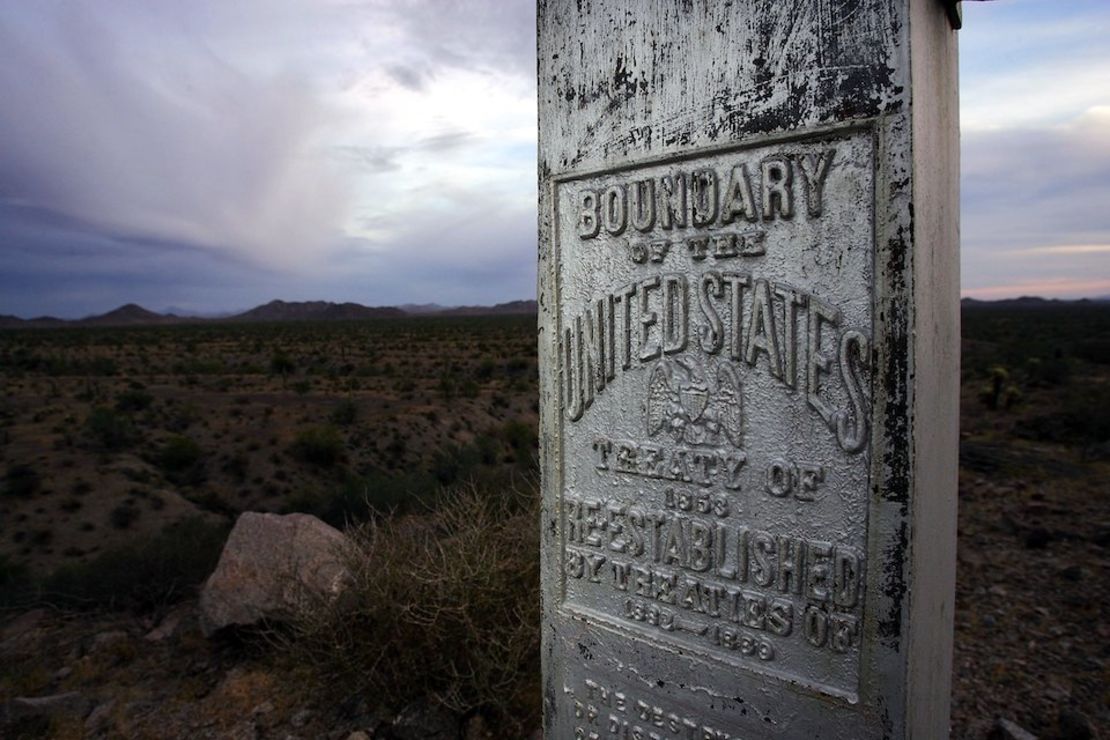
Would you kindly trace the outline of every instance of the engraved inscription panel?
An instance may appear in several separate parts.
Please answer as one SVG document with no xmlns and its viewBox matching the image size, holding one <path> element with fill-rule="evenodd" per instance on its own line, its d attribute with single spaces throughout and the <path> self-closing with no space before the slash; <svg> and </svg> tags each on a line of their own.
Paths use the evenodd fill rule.
<svg viewBox="0 0 1110 740">
<path fill-rule="evenodd" d="M 838 132 L 555 181 L 555 206 L 561 469 L 561 611 L 662 649 L 720 662 L 851 699 L 858 690 L 865 596 L 870 448 L 874 177 L 874 142 L 869 129 Z"/>
</svg>

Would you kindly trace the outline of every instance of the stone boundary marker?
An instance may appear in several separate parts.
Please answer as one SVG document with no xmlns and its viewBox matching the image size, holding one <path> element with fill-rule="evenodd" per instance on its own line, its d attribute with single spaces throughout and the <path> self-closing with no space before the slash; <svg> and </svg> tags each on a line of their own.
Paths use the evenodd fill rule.
<svg viewBox="0 0 1110 740">
<path fill-rule="evenodd" d="M 941 0 L 541 1 L 538 8 L 540 306 L 544 710 L 546 738 L 723 740 L 727 738 L 937 738 L 948 733 L 954 575 L 958 409 L 958 115 L 955 17 Z"/>
</svg>

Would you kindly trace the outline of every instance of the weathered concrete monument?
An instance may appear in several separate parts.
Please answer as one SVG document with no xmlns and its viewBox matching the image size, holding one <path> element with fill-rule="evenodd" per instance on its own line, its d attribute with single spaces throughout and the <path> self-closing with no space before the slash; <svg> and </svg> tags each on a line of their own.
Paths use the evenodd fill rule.
<svg viewBox="0 0 1110 740">
<path fill-rule="evenodd" d="M 958 174 L 956 41 L 951 9 L 940 0 L 739 0 L 735 2 L 547 0 L 539 4 L 540 325 L 543 489 L 544 707 L 547 738 L 724 740 L 728 738 L 935 738 L 947 735 L 955 551 L 958 349 Z"/>
</svg>

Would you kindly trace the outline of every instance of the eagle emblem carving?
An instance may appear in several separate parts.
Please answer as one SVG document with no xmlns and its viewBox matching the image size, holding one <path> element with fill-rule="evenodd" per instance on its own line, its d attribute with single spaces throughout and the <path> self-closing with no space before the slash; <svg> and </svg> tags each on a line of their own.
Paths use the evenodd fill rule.
<svg viewBox="0 0 1110 740">
<path fill-rule="evenodd" d="M 742 385 L 734 368 L 725 362 L 716 363 L 714 373 L 710 365 L 704 374 L 714 381 L 710 384 L 681 360 L 662 360 L 653 368 L 649 377 L 645 410 L 648 434 L 653 437 L 661 433 L 666 433 L 679 443 L 717 446 L 729 443 L 738 448 L 742 447 L 743 410 Z"/>
</svg>

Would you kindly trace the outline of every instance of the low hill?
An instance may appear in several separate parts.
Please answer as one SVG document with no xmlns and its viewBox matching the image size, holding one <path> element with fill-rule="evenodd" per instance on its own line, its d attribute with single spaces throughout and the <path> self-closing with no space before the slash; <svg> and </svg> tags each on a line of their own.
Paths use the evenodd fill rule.
<svg viewBox="0 0 1110 740">
<path fill-rule="evenodd" d="M 73 323 L 92 326 L 122 326 L 178 323 L 182 321 L 179 317 L 155 313 L 136 304 L 129 303 L 107 313 L 87 317 Z"/>
<path fill-rule="evenodd" d="M 156 313 L 131 302 L 106 313 L 73 320 L 61 319 L 49 316 L 26 319 L 10 315 L 0 315 L 0 329 L 19 328 L 76 326 L 116 327 L 194 323 L 225 322 L 343 321 L 390 318 L 403 318 L 409 316 L 460 316 L 521 315 L 536 314 L 538 304 L 533 300 L 520 300 L 489 306 L 444 307 L 437 304 L 410 304 L 402 307 L 386 306 L 367 306 L 352 302 L 305 301 L 295 302 L 274 300 L 249 310 L 229 315 L 195 313 L 191 315 L 179 315 L 174 312 Z"/>
<path fill-rule="evenodd" d="M 352 320 L 378 318 L 394 318 L 406 316 L 406 312 L 394 307 L 369 307 L 350 302 L 336 304 L 324 301 L 290 302 L 276 300 L 242 313 L 223 319 L 230 322 L 239 321 L 313 321 Z"/>
<path fill-rule="evenodd" d="M 519 300 L 490 306 L 466 306 L 444 309 L 434 314 L 439 315 L 472 316 L 489 315 L 524 315 L 537 313 L 538 305 L 535 300 Z"/>
<path fill-rule="evenodd" d="M 1022 309 L 1031 310 L 1090 305 L 1097 305 L 1105 302 L 1101 298 L 1089 299 L 1049 299 L 1032 296 L 1023 296 L 1015 298 L 994 300 L 981 300 L 969 297 L 961 299 L 961 307 L 965 309 Z"/>
</svg>

